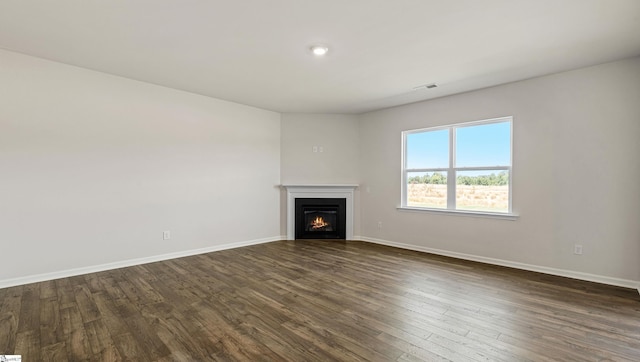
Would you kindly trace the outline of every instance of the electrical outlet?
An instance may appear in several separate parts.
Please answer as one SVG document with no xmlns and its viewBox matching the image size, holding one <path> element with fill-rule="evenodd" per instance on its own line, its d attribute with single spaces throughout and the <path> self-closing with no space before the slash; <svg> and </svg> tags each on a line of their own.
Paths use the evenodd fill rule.
<svg viewBox="0 0 640 362">
<path fill-rule="evenodd" d="M 163 231 L 163 240 L 169 240 L 171 238 L 171 234 L 170 231 Z"/>
<path fill-rule="evenodd" d="M 319 152 L 318 151 L 318 146 L 312 146 L 312 151 L 315 153 Z"/>
<path fill-rule="evenodd" d="M 377 225 L 378 229 L 382 229 L 382 222 L 380 221 L 378 221 Z"/>
<path fill-rule="evenodd" d="M 578 255 L 582 255 L 583 253 L 583 246 L 578 244 L 575 244 L 574 247 L 574 254 Z"/>
</svg>

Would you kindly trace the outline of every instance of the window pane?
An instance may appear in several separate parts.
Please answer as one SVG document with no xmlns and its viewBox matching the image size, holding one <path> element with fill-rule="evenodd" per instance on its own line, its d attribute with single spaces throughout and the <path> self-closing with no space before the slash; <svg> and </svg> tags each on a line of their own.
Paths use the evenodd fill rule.
<svg viewBox="0 0 640 362">
<path fill-rule="evenodd" d="M 496 212 L 509 212 L 509 176 L 507 171 L 503 170 L 484 170 L 480 171 L 461 171 L 457 172 L 456 183 L 456 209 L 461 210 L 466 210 Z"/>
<path fill-rule="evenodd" d="M 511 122 L 501 122 L 475 126 L 460 127 L 456 129 L 456 167 L 501 166 L 508 166 L 511 162 Z"/>
<path fill-rule="evenodd" d="M 407 172 L 407 206 L 433 208 L 447 208 L 447 172 Z"/>
<path fill-rule="evenodd" d="M 425 168 L 444 168 L 449 167 L 449 130 L 441 130 L 407 134 L 407 141 L 406 168 L 410 169 Z"/>
</svg>

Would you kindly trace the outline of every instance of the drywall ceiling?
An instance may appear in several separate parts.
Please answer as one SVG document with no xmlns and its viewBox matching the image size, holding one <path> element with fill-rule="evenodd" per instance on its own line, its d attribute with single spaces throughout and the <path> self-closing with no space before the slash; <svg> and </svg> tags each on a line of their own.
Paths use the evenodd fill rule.
<svg viewBox="0 0 640 362">
<path fill-rule="evenodd" d="M 359 113 L 640 55 L 640 0 L 218 0 L 55 0 L 2 0 L 0 4 L 0 48 L 147 82 L 280 112 L 337 113 Z M 308 48 L 315 43 L 327 44 L 331 50 L 324 58 L 313 57 Z M 438 88 L 416 90 L 412 88 L 437 82 Z"/>
</svg>

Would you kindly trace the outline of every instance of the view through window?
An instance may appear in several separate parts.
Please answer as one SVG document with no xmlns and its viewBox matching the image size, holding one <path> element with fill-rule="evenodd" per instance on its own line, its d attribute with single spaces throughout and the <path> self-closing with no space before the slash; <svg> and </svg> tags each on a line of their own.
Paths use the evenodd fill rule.
<svg viewBox="0 0 640 362">
<path fill-rule="evenodd" d="M 511 213 L 511 191 L 512 117 L 504 117 L 496 119 L 425 129 L 407 131 L 403 132 L 404 151 L 403 156 L 403 207 L 470 211 L 490 213 Z"/>
</svg>

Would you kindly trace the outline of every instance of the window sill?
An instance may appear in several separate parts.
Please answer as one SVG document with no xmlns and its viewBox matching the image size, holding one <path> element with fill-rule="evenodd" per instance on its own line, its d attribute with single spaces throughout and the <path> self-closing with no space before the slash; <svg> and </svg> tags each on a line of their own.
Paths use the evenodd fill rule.
<svg viewBox="0 0 640 362">
<path fill-rule="evenodd" d="M 455 215 L 471 217 L 488 218 L 509 220 L 514 221 L 518 219 L 519 215 L 511 213 L 502 213 L 480 212 L 461 210 L 433 209 L 422 208 L 414 207 L 408 207 L 397 207 L 398 211 L 417 212 L 432 213 L 434 214 Z"/>
</svg>

